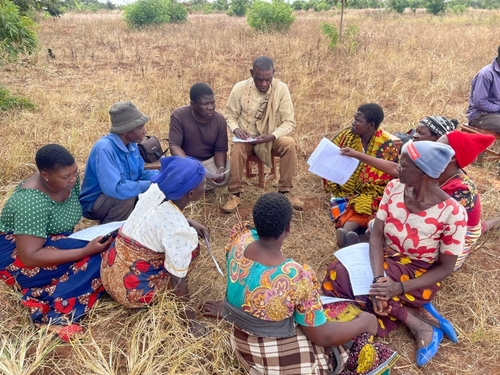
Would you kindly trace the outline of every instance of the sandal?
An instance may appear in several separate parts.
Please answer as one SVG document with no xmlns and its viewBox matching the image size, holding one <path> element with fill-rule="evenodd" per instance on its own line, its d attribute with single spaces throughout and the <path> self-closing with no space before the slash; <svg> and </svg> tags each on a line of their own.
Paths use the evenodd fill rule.
<svg viewBox="0 0 500 375">
<path fill-rule="evenodd" d="M 80 335 L 77 335 L 83 331 L 83 330 L 81 326 L 75 323 L 70 325 L 66 326 L 57 332 L 58 337 L 63 341 L 65 342 L 69 342 L 73 339 L 77 338 Z"/>
</svg>

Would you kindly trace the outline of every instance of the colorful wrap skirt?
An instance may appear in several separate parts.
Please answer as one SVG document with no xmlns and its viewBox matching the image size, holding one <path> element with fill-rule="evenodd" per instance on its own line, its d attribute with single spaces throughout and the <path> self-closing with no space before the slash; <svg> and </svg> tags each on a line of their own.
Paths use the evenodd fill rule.
<svg viewBox="0 0 500 375">
<path fill-rule="evenodd" d="M 101 256 L 98 254 L 88 257 L 76 262 L 71 262 L 49 267 L 26 267 L 18 257 L 16 248 L 15 235 L 0 233 L 0 278 L 8 285 L 18 289 L 22 294 L 22 304 L 30 310 L 31 318 L 34 323 L 65 325 L 78 321 L 83 315 L 89 311 L 104 291 L 100 277 Z M 87 241 L 78 240 L 66 237 L 70 234 L 61 234 L 47 237 L 44 247 L 51 247 L 63 250 L 81 248 L 87 245 Z"/>
<path fill-rule="evenodd" d="M 114 300 L 126 307 L 133 308 L 143 307 L 148 304 L 153 303 L 155 296 L 165 292 L 167 290 L 172 288 L 170 281 L 170 275 L 164 266 L 165 254 L 153 251 L 145 247 L 138 242 L 121 233 L 121 230 L 118 235 L 109 248 L 103 253 L 101 267 L 101 276 L 104 287 Z M 199 246 L 193 252 L 192 260 L 199 254 Z"/>
<path fill-rule="evenodd" d="M 387 316 L 377 316 L 379 325 L 377 334 L 383 337 L 387 335 L 402 322 L 405 322 L 408 314 L 404 306 L 413 307 L 419 307 L 433 299 L 437 291 L 441 289 L 441 283 L 439 282 L 432 285 L 403 294 L 405 295 L 395 296 L 387 302 L 392 308 L 391 315 Z M 326 275 L 322 285 L 323 295 L 342 298 L 353 299 L 363 310 L 374 313 L 372 303 L 368 295 L 360 296 L 354 296 L 350 282 L 348 271 L 337 259 L 328 266 Z M 435 265 L 421 260 L 412 260 L 390 249 L 386 249 L 384 257 L 384 269 L 388 277 L 397 282 L 403 282 L 421 276 Z"/>
</svg>

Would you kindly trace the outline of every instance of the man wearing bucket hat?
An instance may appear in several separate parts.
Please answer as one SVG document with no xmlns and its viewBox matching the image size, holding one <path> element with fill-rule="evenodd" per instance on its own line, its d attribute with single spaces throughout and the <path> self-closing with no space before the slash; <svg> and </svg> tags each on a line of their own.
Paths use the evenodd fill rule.
<svg viewBox="0 0 500 375">
<path fill-rule="evenodd" d="M 99 139 L 94 145 L 88 158 L 81 190 L 80 199 L 85 217 L 94 220 L 98 220 L 102 223 L 125 220 L 131 213 L 136 203 L 138 195 L 146 191 L 151 183 L 150 179 L 158 174 L 158 170 L 145 170 L 143 160 L 140 155 L 137 145 L 145 137 L 145 125 L 149 118 L 145 115 L 130 101 L 114 103 L 109 111 L 111 123 L 109 134 Z"/>
</svg>

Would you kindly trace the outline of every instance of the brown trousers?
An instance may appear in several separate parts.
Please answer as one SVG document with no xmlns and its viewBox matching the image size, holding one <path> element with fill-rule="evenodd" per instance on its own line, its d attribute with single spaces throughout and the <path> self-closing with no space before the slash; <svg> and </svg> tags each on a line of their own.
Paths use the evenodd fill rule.
<svg viewBox="0 0 500 375">
<path fill-rule="evenodd" d="M 294 139 L 290 137 L 280 137 L 273 142 L 272 151 L 272 155 L 280 157 L 278 190 L 284 192 L 290 191 L 293 188 L 292 179 L 295 172 L 296 162 L 296 152 Z M 241 185 L 245 170 L 245 163 L 248 156 L 255 154 L 252 145 L 248 143 L 233 143 L 230 158 L 230 181 L 228 187 L 229 192 L 233 194 L 242 193 Z"/>
</svg>

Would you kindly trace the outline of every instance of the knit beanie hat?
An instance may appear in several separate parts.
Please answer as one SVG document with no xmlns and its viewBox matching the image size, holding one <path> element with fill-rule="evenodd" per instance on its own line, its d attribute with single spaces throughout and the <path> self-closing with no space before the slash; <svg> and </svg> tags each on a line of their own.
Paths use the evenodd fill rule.
<svg viewBox="0 0 500 375">
<path fill-rule="evenodd" d="M 149 117 L 142 113 L 133 103 L 129 101 L 119 102 L 114 104 L 109 111 L 110 118 L 112 126 L 109 131 L 111 133 L 121 135 L 119 134 L 124 134 L 138 127 L 144 125 L 148 120 L 149 122 Z"/>
<path fill-rule="evenodd" d="M 458 120 L 454 119 L 449 121 L 446 117 L 440 116 L 428 116 L 418 122 L 425 125 L 432 132 L 437 135 L 441 136 L 456 129 L 458 124 Z"/>
<path fill-rule="evenodd" d="M 479 154 L 485 151 L 495 140 L 495 136 L 488 134 L 474 134 L 458 131 L 454 131 L 447 134 L 449 144 L 455 152 L 455 156 L 457 163 L 460 168 L 464 168 L 475 160 Z"/>
<path fill-rule="evenodd" d="M 438 178 L 447 166 L 455 153 L 451 147 L 443 143 L 428 141 L 421 141 L 417 142 L 409 141 L 403 147 L 402 152 L 406 152 L 419 169 L 432 178 Z"/>
<path fill-rule="evenodd" d="M 198 187 L 205 177 L 205 169 L 200 161 L 191 157 L 184 157 L 172 156 L 170 157 L 164 157 L 160 159 L 161 166 L 160 169 L 160 173 L 150 179 L 152 183 L 157 183 L 159 188 L 165 195 L 168 200 L 178 200 L 195 188 Z"/>
</svg>

